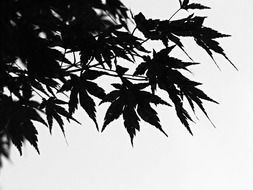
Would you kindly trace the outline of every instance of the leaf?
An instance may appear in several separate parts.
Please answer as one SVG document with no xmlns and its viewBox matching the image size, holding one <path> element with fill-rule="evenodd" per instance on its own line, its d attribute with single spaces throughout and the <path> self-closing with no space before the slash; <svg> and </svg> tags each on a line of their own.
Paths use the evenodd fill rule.
<svg viewBox="0 0 253 190">
<path fill-rule="evenodd" d="M 51 115 L 52 113 L 52 116 L 57 122 L 60 127 L 62 132 L 65 138 L 65 131 L 63 125 L 64 127 L 64 123 L 61 117 L 57 112 L 56 110 L 52 110 Z"/>
<path fill-rule="evenodd" d="M 224 58 L 228 60 L 226 61 L 229 61 L 232 66 L 237 70 L 238 70 L 237 68 L 232 62 L 226 55 L 222 47 L 218 45 L 220 44 L 216 41 L 214 40 L 205 40 L 205 44 L 209 47 L 208 48 L 214 51 L 219 54 L 223 55 Z"/>
<path fill-rule="evenodd" d="M 77 88 L 73 88 L 71 91 L 71 92 L 68 105 L 69 105 L 69 113 L 72 115 L 74 113 L 78 106 L 78 90 Z"/>
<path fill-rule="evenodd" d="M 182 5 L 182 7 L 184 7 L 188 5 L 189 4 L 189 0 L 183 0 Z"/>
<path fill-rule="evenodd" d="M 72 85 L 71 83 L 73 82 L 71 80 L 67 80 L 58 91 L 59 94 L 59 92 L 70 91 L 72 87 Z"/>
<path fill-rule="evenodd" d="M 10 116 L 8 116 L 8 119 L 2 115 L 1 114 L 4 123 L 5 121 L 5 129 L 8 135 L 8 138 L 10 138 L 15 146 L 16 146 L 20 153 L 21 156 L 22 154 L 22 147 L 24 140 L 28 140 L 30 143 L 37 151 L 39 154 L 39 150 L 37 144 L 38 139 L 37 138 L 37 131 L 34 126 L 31 120 L 32 119 L 37 119 L 33 114 L 31 119 L 28 113 L 29 109 L 25 107 L 18 101 L 16 102 L 9 102 L 8 110 L 6 107 L 6 113 L 10 114 Z M 34 111 L 30 113 L 34 114 Z"/>
<path fill-rule="evenodd" d="M 35 80 L 32 80 L 31 83 L 32 87 L 38 90 L 48 96 L 49 96 L 49 95 L 45 89 L 41 84 L 41 83 Z"/>
<path fill-rule="evenodd" d="M 159 122 L 159 117 L 158 119 L 156 111 L 152 108 L 151 107 L 149 104 L 138 104 L 137 111 L 138 115 L 146 122 L 147 122 L 152 125 L 153 125 L 157 128 L 166 136 L 168 136 L 164 130 L 162 128 Z"/>
<path fill-rule="evenodd" d="M 206 27 L 202 27 L 201 30 L 201 34 L 205 35 L 203 36 L 209 36 L 207 37 L 213 39 L 217 38 L 230 37 L 230 35 L 220 33 L 217 31 L 211 28 Z"/>
<path fill-rule="evenodd" d="M 30 85 L 31 84 L 24 83 L 22 87 L 22 94 L 24 99 L 29 100 L 32 96 L 32 89 Z"/>
<path fill-rule="evenodd" d="M 149 83 L 147 82 L 143 83 L 138 83 L 134 84 L 134 88 L 135 88 L 139 90 L 141 90 L 147 88 L 149 85 Z"/>
<path fill-rule="evenodd" d="M 51 134 L 52 132 L 53 120 L 54 118 L 59 125 L 62 131 L 64 136 L 65 136 L 64 126 L 63 128 L 64 123 L 61 116 L 65 117 L 68 121 L 69 118 L 77 122 L 73 117 L 71 117 L 70 113 L 69 113 L 62 107 L 58 105 L 57 104 L 57 103 L 61 105 L 64 101 L 54 98 L 51 97 L 47 100 L 44 99 L 42 103 L 43 106 L 41 107 L 45 107 L 45 111 L 47 118 L 47 119 L 49 126 L 49 130 Z"/>
<path fill-rule="evenodd" d="M 148 63 L 147 62 L 143 62 L 139 64 L 136 69 L 133 75 L 137 75 L 135 76 L 140 75 L 144 75 L 148 68 Z"/>
<path fill-rule="evenodd" d="M 192 122 L 192 120 L 188 113 L 183 107 L 182 105 L 178 104 L 174 105 L 176 106 L 176 109 L 177 115 L 182 123 L 186 128 L 191 135 L 193 135 L 193 134 L 190 127 L 188 121 L 186 120 L 191 120 Z"/>
<path fill-rule="evenodd" d="M 230 35 L 222 34 L 214 30 L 207 27 L 201 27 L 198 32 L 193 35 L 195 40 L 197 44 L 205 50 L 213 60 L 217 67 L 219 68 L 214 58 L 213 59 L 212 51 L 222 55 L 225 59 L 227 59 L 234 68 L 237 69 L 237 68 L 226 55 L 223 49 L 215 39 L 218 38 L 224 37 L 228 37 Z"/>
<path fill-rule="evenodd" d="M 103 99 L 105 96 L 105 92 L 103 88 L 99 87 L 96 83 L 88 81 L 86 81 L 85 84 L 86 90 L 92 95 L 100 99 Z"/>
<path fill-rule="evenodd" d="M 119 65 L 116 66 L 116 71 L 120 77 L 121 76 L 124 75 L 128 70 L 128 68 L 125 68 Z"/>
<path fill-rule="evenodd" d="M 66 109 L 60 106 L 58 106 L 56 105 L 54 109 L 55 109 L 56 112 L 63 116 L 69 121 L 69 119 L 70 119 L 78 123 L 79 124 L 81 123 L 79 122 L 74 118 L 73 117 L 70 113 L 65 110 Z"/>
<path fill-rule="evenodd" d="M 157 35 L 157 32 L 154 32 L 155 28 L 158 26 L 159 22 L 159 20 L 153 20 L 151 19 L 147 20 L 144 15 L 140 12 L 140 13 L 134 16 L 134 20 L 136 24 L 136 27 L 143 33 L 146 38 L 150 39 L 155 40 L 159 39 L 159 35 Z"/>
<path fill-rule="evenodd" d="M 28 107 L 25 109 L 26 115 L 26 117 L 31 119 L 32 120 L 37 121 L 45 125 L 46 127 L 47 125 L 46 121 L 39 115 L 39 113 L 33 108 Z"/>
<path fill-rule="evenodd" d="M 85 89 L 80 88 L 79 91 L 79 98 L 80 104 L 82 107 L 86 112 L 89 116 L 94 122 L 96 126 L 97 130 L 99 130 L 98 125 L 96 119 L 96 115 L 95 104 L 93 100 L 87 93 L 85 90 Z"/>
<path fill-rule="evenodd" d="M 203 106 L 202 102 L 200 98 L 193 98 L 191 99 L 195 102 L 205 115 L 214 127 L 215 127 L 214 123 L 212 122 L 205 109 Z"/>
<path fill-rule="evenodd" d="M 50 135 L 52 132 L 53 118 L 52 114 L 53 116 L 52 111 L 49 107 L 46 107 L 45 111 L 46 110 L 45 114 L 46 112 L 46 116 L 49 126 Z"/>
<path fill-rule="evenodd" d="M 36 129 L 31 121 L 27 120 L 24 124 L 24 136 L 37 151 L 39 153 L 41 152 L 39 151 L 37 143 L 38 143 L 38 139 L 37 137 L 38 133 Z"/>
<path fill-rule="evenodd" d="M 117 99 L 120 95 L 120 91 L 119 90 L 115 90 L 111 92 L 106 95 L 102 100 L 99 105 L 106 102 L 112 102 Z"/>
<path fill-rule="evenodd" d="M 122 85 L 118 83 L 112 83 L 114 84 L 110 84 L 115 88 L 118 89 L 122 89 Z"/>
<path fill-rule="evenodd" d="M 153 94 L 149 95 L 151 96 L 149 100 L 150 102 L 156 104 L 154 105 L 160 104 L 164 105 L 171 106 L 170 104 L 163 100 L 158 96 Z"/>
<path fill-rule="evenodd" d="M 184 47 L 179 38 L 172 34 L 168 34 L 168 39 L 175 43 L 187 56 L 187 57 L 193 61 L 193 60 L 188 54 L 185 50 Z"/>
<path fill-rule="evenodd" d="M 122 2 L 119 0 L 106 0 L 106 3 L 108 7 L 109 5 L 109 9 L 108 9 L 112 14 L 114 17 L 118 16 L 122 19 L 119 19 L 123 22 L 122 18 L 123 19 L 129 18 L 128 17 L 127 13 L 127 9 Z"/>
<path fill-rule="evenodd" d="M 216 62 L 211 51 L 207 45 L 206 46 L 205 42 L 200 39 L 197 39 L 195 38 L 196 43 L 205 50 L 212 59 L 215 64 L 220 71 L 220 68 Z"/>
<path fill-rule="evenodd" d="M 98 78 L 99 77 L 100 77 L 105 74 L 104 72 L 100 71 L 90 70 L 85 71 L 83 74 L 81 74 L 83 75 L 81 76 L 87 80 L 94 80 Z"/>
<path fill-rule="evenodd" d="M 183 5 L 182 8 L 186 10 L 191 9 L 210 9 L 210 7 L 205 6 L 198 3 L 190 3 L 192 4 Z"/>
<path fill-rule="evenodd" d="M 56 104 L 62 104 L 60 105 L 65 104 L 69 104 L 67 102 L 59 99 L 54 98 L 56 99 L 53 99 L 53 102 Z"/>
<path fill-rule="evenodd" d="M 136 113 L 135 109 L 134 108 L 134 107 L 129 106 L 125 106 L 123 112 L 123 114 L 124 124 L 126 128 L 131 139 L 131 143 L 133 146 L 133 139 L 136 134 L 135 130 L 140 130 L 139 121 L 140 120 Z"/>
<path fill-rule="evenodd" d="M 193 102 L 195 102 L 205 115 L 211 123 L 214 127 L 215 126 L 209 117 L 203 106 L 201 99 L 203 99 L 217 104 L 219 103 L 209 97 L 202 91 L 199 89 L 195 87 L 186 86 L 188 87 L 186 87 L 182 86 L 181 88 L 187 98 L 189 103 L 190 103 L 192 109 L 194 112 L 194 107 Z"/>
<path fill-rule="evenodd" d="M 182 123 L 184 125 L 191 135 L 192 135 L 192 132 L 190 128 L 189 124 L 187 120 L 193 121 L 192 120 L 190 116 L 187 111 L 183 108 L 183 103 L 180 97 L 180 93 L 178 89 L 177 89 L 173 83 L 172 85 L 170 81 L 159 81 L 158 86 L 159 84 L 159 87 L 167 92 L 169 96 L 173 103 L 174 103 L 176 112 L 178 117 Z"/>
<path fill-rule="evenodd" d="M 187 67 L 192 65 L 196 65 L 200 63 L 192 62 L 184 62 L 178 59 L 173 57 L 169 57 L 166 63 L 165 62 L 166 66 L 167 66 L 171 68 L 178 69 L 183 69 L 188 70 Z"/>
<path fill-rule="evenodd" d="M 137 95 L 137 96 L 139 99 L 139 101 L 144 102 L 148 104 L 150 103 L 154 103 L 156 105 L 161 104 L 169 106 L 171 106 L 170 104 L 163 100 L 158 96 L 145 91 L 139 91 Z"/>
<path fill-rule="evenodd" d="M 106 126 L 114 120 L 119 118 L 119 117 L 122 113 L 122 112 L 124 105 L 124 100 L 123 98 L 120 98 L 116 99 L 116 100 L 112 102 L 107 111 L 104 119 L 104 123 L 102 129 L 102 133 L 105 130 Z"/>
<path fill-rule="evenodd" d="M 120 48 L 116 46 L 117 47 L 113 47 L 113 51 L 116 56 L 119 57 L 120 57 L 128 61 L 133 62 L 133 61 L 127 54 L 125 50 Z"/>
<path fill-rule="evenodd" d="M 190 90 L 192 94 L 193 95 L 198 97 L 199 98 L 212 102 L 218 104 L 218 102 L 214 100 L 209 97 L 201 90 L 195 87 L 193 88 L 190 89 Z"/>
<path fill-rule="evenodd" d="M 167 135 L 162 129 L 159 123 L 159 119 L 154 109 L 149 105 L 150 103 L 159 104 L 170 105 L 159 97 L 141 89 L 146 88 L 146 83 L 140 83 L 134 84 L 126 79 L 122 79 L 123 83 L 120 88 L 118 83 L 117 86 L 118 90 L 113 91 L 108 94 L 102 102 L 112 102 L 108 109 L 105 116 L 104 124 L 102 130 L 103 131 L 109 123 L 116 119 L 121 115 L 123 115 L 124 123 L 125 127 L 127 130 L 131 140 L 132 145 L 133 143 L 133 139 L 136 134 L 136 130 L 140 130 L 139 123 L 140 119 L 139 119 L 138 115 L 146 122 L 156 127 L 165 134 Z M 136 110 L 136 106 L 138 114 L 137 116 Z M 139 111 L 138 109 L 139 106 Z"/>
<path fill-rule="evenodd" d="M 101 76 L 102 73 L 94 71 L 85 71 L 81 76 L 81 77 L 74 75 L 71 76 L 71 84 L 70 82 L 71 88 L 70 86 L 71 91 L 69 100 L 68 104 L 69 108 L 69 113 L 70 113 L 69 117 L 67 117 L 67 119 L 71 119 L 79 123 L 78 121 L 71 116 L 71 118 L 70 115 L 74 113 L 78 106 L 79 102 L 81 106 L 88 115 L 94 122 L 96 126 L 96 127 L 98 131 L 98 125 L 96 119 L 96 114 L 95 103 L 91 97 L 88 95 L 90 94 L 101 99 L 103 99 L 105 95 L 105 94 L 104 90 L 95 83 L 88 80 L 89 79 L 95 79 L 100 76 Z M 94 76 L 91 75 L 94 74 Z"/>
</svg>

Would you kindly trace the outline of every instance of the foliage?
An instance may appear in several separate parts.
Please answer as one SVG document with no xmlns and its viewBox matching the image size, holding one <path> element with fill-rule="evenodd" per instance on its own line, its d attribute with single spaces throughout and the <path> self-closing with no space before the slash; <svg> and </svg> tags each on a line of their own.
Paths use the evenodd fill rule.
<svg viewBox="0 0 253 190">
<path fill-rule="evenodd" d="M 55 121 L 59 126 L 64 134 L 64 120 L 79 122 L 73 116 L 79 104 L 94 122 L 98 131 L 99 127 L 96 118 L 96 100 L 109 104 L 104 120 L 102 131 L 114 120 L 122 116 L 124 121 L 124 125 L 131 139 L 132 144 L 136 131 L 140 129 L 140 121 L 142 120 L 154 126 L 166 135 L 161 125 L 154 105 L 160 104 L 174 107 L 178 117 L 187 130 L 192 134 L 189 123 L 192 119 L 184 105 L 186 99 L 194 112 L 196 104 L 204 113 L 208 117 L 203 105 L 203 100 L 218 103 L 206 95 L 199 87 L 201 83 L 193 81 L 183 75 L 182 70 L 189 71 L 189 66 L 200 64 L 193 61 L 186 51 L 182 42 L 182 38 L 187 37 L 194 39 L 197 45 L 204 49 L 213 60 L 213 53 L 221 54 L 232 64 L 217 41 L 217 38 L 229 36 L 203 25 L 206 17 L 196 16 L 191 11 L 197 9 L 209 9 L 209 7 L 195 3 L 191 3 L 187 0 L 179 1 L 180 7 L 168 20 L 148 19 L 141 13 L 131 17 L 128 9 L 118 0 L 84 0 L 43 0 L 9 0 L 0 2 L 1 22 L 2 29 L 1 33 L 0 60 L 0 156 L 8 157 L 10 142 L 14 144 L 22 155 L 22 144 L 26 139 L 39 153 L 36 125 L 39 123 L 48 127 L 51 133 Z M 118 78 L 120 82 L 111 84 L 115 89 L 108 93 L 96 79 L 106 77 Z M 144 46 L 147 41 L 160 41 L 164 47 L 159 50 L 148 51 Z M 179 48 L 189 57 L 189 61 L 184 61 L 171 55 L 174 48 Z M 189 11 L 187 17 L 176 20 L 172 18 L 180 11 Z M 158 89 L 167 93 L 171 103 L 161 99 L 157 93 Z M 130 63 L 128 68 L 123 67 L 121 63 Z M 136 67 L 135 71 L 131 73 L 129 68 Z M 143 35 L 135 35 L 137 30 Z M 132 25 L 136 27 L 132 30 L 130 29 Z"/>
</svg>

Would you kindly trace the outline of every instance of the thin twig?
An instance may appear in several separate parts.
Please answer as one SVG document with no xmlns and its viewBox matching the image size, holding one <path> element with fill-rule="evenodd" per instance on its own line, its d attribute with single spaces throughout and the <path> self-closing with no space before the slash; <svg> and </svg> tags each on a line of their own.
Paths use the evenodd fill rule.
<svg viewBox="0 0 253 190">
<path fill-rule="evenodd" d="M 136 32 L 137 27 L 137 25 L 132 32 L 131 34 L 134 35 L 135 30 Z"/>
<path fill-rule="evenodd" d="M 38 92 L 37 91 L 34 87 L 32 87 L 34 92 L 38 95 L 43 99 L 45 98 Z"/>
<path fill-rule="evenodd" d="M 169 21 L 181 10 L 181 6 L 169 19 Z"/>
<path fill-rule="evenodd" d="M 108 72 L 111 72 L 118 73 L 114 70 L 112 70 L 104 68 L 99 67 L 97 67 L 101 65 L 99 64 L 95 64 L 97 65 L 93 65 L 92 68 L 98 69 L 106 72 L 103 74 L 110 76 L 119 77 L 118 74 L 112 74 Z M 131 80 L 146 81 L 148 80 L 148 78 L 144 76 L 136 76 L 129 74 L 124 74 L 123 77 L 124 77 Z M 83 71 L 83 69 L 82 68 L 78 68 L 76 69 L 68 72 L 76 72 Z"/>
<path fill-rule="evenodd" d="M 131 80 L 146 81 L 148 80 L 148 78 L 144 76 L 136 76 L 129 74 L 124 74 L 123 77 L 124 77 Z M 111 72 L 118 73 L 114 70 L 107 69 L 105 68 L 95 67 L 96 69 L 100 69 L 104 71 L 109 71 L 105 73 L 107 76 L 107 74 L 111 76 L 117 76 L 118 78 L 118 75 L 114 74 L 116 75 L 109 73 L 108 72 Z"/>
<path fill-rule="evenodd" d="M 149 38 L 145 39 L 144 41 L 142 41 L 140 45 L 142 45 L 149 40 L 151 39 Z"/>
</svg>

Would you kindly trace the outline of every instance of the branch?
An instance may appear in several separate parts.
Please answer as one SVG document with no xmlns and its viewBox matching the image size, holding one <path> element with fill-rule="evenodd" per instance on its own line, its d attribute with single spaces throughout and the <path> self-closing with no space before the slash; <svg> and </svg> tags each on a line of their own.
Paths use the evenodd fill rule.
<svg viewBox="0 0 253 190">
<path fill-rule="evenodd" d="M 148 78 L 143 76 L 136 76 L 129 74 L 124 74 L 123 77 L 129 79 L 129 80 L 144 81 L 148 81 Z M 95 67 L 93 68 L 100 69 L 103 71 L 107 71 L 104 73 L 109 76 L 119 77 L 119 76 L 115 70 L 106 69 L 106 68 Z M 116 74 L 114 74 L 108 73 L 108 72 L 112 72 Z"/>
<path fill-rule="evenodd" d="M 104 74 L 109 76 L 118 77 L 119 77 L 116 71 L 114 70 L 112 70 L 104 68 L 98 67 L 99 66 L 102 64 L 95 64 L 97 65 L 93 65 L 92 68 L 98 69 L 106 72 Z M 129 80 L 144 81 L 148 81 L 148 78 L 143 76 L 136 76 L 129 74 L 124 74 L 123 77 L 129 79 Z M 69 71 L 67 72 L 72 73 L 82 71 L 83 71 L 83 68 L 77 68 L 77 69 Z M 115 73 L 116 74 L 108 73 L 111 72 Z"/>
</svg>

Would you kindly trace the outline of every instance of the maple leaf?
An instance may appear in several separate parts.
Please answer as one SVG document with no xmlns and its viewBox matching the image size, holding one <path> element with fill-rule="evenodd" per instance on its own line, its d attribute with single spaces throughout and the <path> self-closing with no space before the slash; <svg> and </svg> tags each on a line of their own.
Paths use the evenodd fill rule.
<svg viewBox="0 0 253 190">
<path fill-rule="evenodd" d="M 168 47 L 168 40 L 170 40 L 178 46 L 188 57 L 192 60 L 192 59 L 185 50 L 183 45 L 179 38 L 171 31 L 172 25 L 170 20 L 162 20 L 162 21 L 158 19 L 146 19 L 144 15 L 141 13 L 140 13 L 134 17 L 134 19 L 136 23 L 138 29 L 143 33 L 146 38 L 153 40 L 161 40 L 163 44 L 167 47 Z"/>
<path fill-rule="evenodd" d="M 221 54 L 224 58 L 228 60 L 233 67 L 237 70 L 237 68 L 232 62 L 226 55 L 223 49 L 215 39 L 218 38 L 224 37 L 228 37 L 230 35 L 222 34 L 212 29 L 205 27 L 203 27 L 194 34 L 194 38 L 197 44 L 204 49 L 213 60 L 217 66 L 218 66 L 216 62 L 213 57 L 212 51 L 217 52 L 215 53 Z"/>
<path fill-rule="evenodd" d="M 184 62 L 176 58 L 169 56 L 170 53 L 175 46 L 172 46 L 167 48 L 163 49 L 158 52 L 154 51 L 152 59 L 150 58 L 137 67 L 135 73 L 139 74 L 143 74 L 145 73 L 148 78 L 153 94 L 155 93 L 157 86 L 161 89 L 166 91 L 174 104 L 177 115 L 180 120 L 187 130 L 192 134 L 192 132 L 189 125 L 188 120 L 193 121 L 189 114 L 183 105 L 183 96 L 186 96 L 190 104 L 193 111 L 194 111 L 194 107 L 193 102 L 195 102 L 204 113 L 211 122 L 202 104 L 201 98 L 202 99 L 216 103 L 218 103 L 209 97 L 202 91 L 195 87 L 201 84 L 191 80 L 186 77 L 179 72 L 179 69 L 183 69 L 188 70 L 187 67 L 192 65 L 199 64 L 194 62 Z M 147 111 L 150 108 L 146 107 L 146 108 Z"/>
<path fill-rule="evenodd" d="M 92 60 L 96 60 L 103 68 L 106 64 L 111 70 L 112 66 L 112 58 L 116 62 L 118 58 L 122 58 L 133 63 L 135 55 L 138 55 L 138 51 L 147 53 L 148 51 L 142 45 L 143 40 L 127 32 L 119 30 L 122 28 L 113 27 L 115 28 L 108 28 L 105 32 L 100 34 L 96 37 L 90 34 L 85 37 L 83 42 L 82 49 L 80 53 L 81 57 L 81 61 L 83 65 L 89 64 Z"/>
<path fill-rule="evenodd" d="M 142 40 L 138 38 L 127 32 L 117 30 L 117 27 L 114 31 L 109 27 L 105 32 L 99 35 L 95 38 L 94 36 L 90 34 L 85 37 L 83 41 L 82 49 L 80 53 L 81 57 L 81 61 L 84 66 L 89 63 L 95 59 L 103 68 L 105 63 L 110 69 L 112 66 L 112 59 L 122 58 L 133 63 L 134 55 L 138 54 L 136 50 L 143 52 L 149 52 L 142 46 L 141 42 Z"/>
<path fill-rule="evenodd" d="M 196 85 L 191 85 L 193 86 L 187 85 L 181 85 L 180 88 L 182 92 L 186 97 L 193 111 L 194 111 L 194 105 L 193 103 L 194 101 L 206 116 L 208 119 L 212 124 L 214 126 L 213 122 L 212 122 L 207 113 L 203 105 L 203 103 L 201 99 L 205 100 L 218 104 L 218 102 L 214 100 L 209 97 L 201 90 L 196 87 Z"/>
<path fill-rule="evenodd" d="M 147 86 L 144 85 L 134 84 L 127 80 L 122 77 L 123 84 L 114 84 L 114 86 L 118 88 L 106 95 L 104 99 L 101 103 L 108 102 L 112 102 L 108 109 L 105 116 L 102 131 L 106 128 L 106 126 L 114 120 L 119 118 L 121 115 L 123 116 L 125 128 L 126 128 L 131 140 L 132 145 L 133 143 L 133 139 L 136 134 L 136 130 L 141 130 L 139 125 L 140 117 L 144 121 L 154 126 L 164 133 L 167 137 L 167 134 L 163 130 L 159 122 L 156 111 L 150 106 L 150 103 L 159 104 L 170 105 L 159 97 L 146 91 L 141 90 Z"/>
<path fill-rule="evenodd" d="M 72 115 L 75 111 L 79 102 L 81 106 L 86 112 L 89 116 L 94 122 L 96 126 L 97 130 L 99 130 L 98 125 L 96 119 L 96 111 L 95 107 L 96 107 L 95 103 L 89 94 L 90 94 L 100 99 L 104 98 L 105 94 L 104 90 L 95 83 L 91 81 L 99 77 L 105 73 L 101 72 L 92 70 L 87 70 L 79 77 L 75 75 L 71 75 L 71 79 L 65 83 L 59 91 L 60 92 L 67 91 L 71 90 L 70 97 L 68 104 L 69 106 L 69 113 Z"/>
<path fill-rule="evenodd" d="M 237 69 L 235 65 L 232 62 L 226 55 L 224 51 L 219 44 L 215 39 L 223 37 L 227 37 L 230 35 L 223 34 L 216 31 L 210 28 L 203 26 L 203 22 L 206 17 L 195 16 L 192 14 L 185 18 L 171 21 L 171 20 L 147 19 L 145 17 L 142 13 L 140 13 L 134 17 L 138 29 L 143 33 L 146 38 L 153 40 L 160 40 L 168 48 L 168 40 L 172 41 L 176 45 L 193 61 L 192 59 L 185 50 L 183 44 L 180 39 L 180 37 L 190 37 L 194 38 L 197 44 L 204 49 L 213 60 L 217 66 L 218 66 L 213 56 L 212 51 L 222 55 L 226 59 L 230 62 L 231 65 Z M 190 1 L 186 0 L 181 3 L 181 9 L 200 9 L 209 8 L 198 4 L 188 4 Z"/>
<path fill-rule="evenodd" d="M 50 133 L 52 132 L 53 120 L 54 118 L 56 122 L 57 122 L 61 129 L 65 137 L 64 123 L 62 119 L 62 117 L 64 117 L 68 120 L 70 119 L 75 121 L 78 122 L 77 120 L 72 117 L 70 113 L 66 111 L 64 107 L 63 107 L 59 105 L 66 104 L 68 103 L 54 97 L 50 97 L 50 98 L 46 100 L 46 99 L 43 100 L 40 106 L 40 109 L 45 109 L 45 113 L 47 118 Z"/>
</svg>

